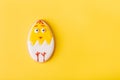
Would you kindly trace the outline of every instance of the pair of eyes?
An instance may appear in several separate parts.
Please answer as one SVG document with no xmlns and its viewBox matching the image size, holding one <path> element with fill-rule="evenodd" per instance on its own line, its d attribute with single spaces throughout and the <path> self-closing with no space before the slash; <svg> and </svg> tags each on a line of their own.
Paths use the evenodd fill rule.
<svg viewBox="0 0 120 80">
<path fill-rule="evenodd" d="M 45 31 L 45 29 L 43 27 L 41 30 L 37 28 L 33 31 L 36 33 L 40 32 L 40 30 L 43 34 Z"/>
</svg>

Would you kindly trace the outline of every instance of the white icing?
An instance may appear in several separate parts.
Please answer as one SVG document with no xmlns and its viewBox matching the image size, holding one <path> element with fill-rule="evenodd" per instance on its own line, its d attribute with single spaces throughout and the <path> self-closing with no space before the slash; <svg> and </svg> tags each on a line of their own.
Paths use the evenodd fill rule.
<svg viewBox="0 0 120 80">
<path fill-rule="evenodd" d="M 50 43 L 51 44 L 47 44 L 46 40 L 41 44 L 40 45 L 38 41 L 36 41 L 36 42 L 33 46 L 32 44 L 28 39 L 28 49 L 31 56 L 36 62 L 37 60 L 36 51 L 37 53 L 37 51 L 42 53 L 45 52 L 46 52 L 45 59 L 46 62 L 51 56 L 54 50 L 54 40 L 53 37 Z M 39 55 L 39 62 L 45 62 L 43 61 L 43 57 L 40 53 Z"/>
</svg>

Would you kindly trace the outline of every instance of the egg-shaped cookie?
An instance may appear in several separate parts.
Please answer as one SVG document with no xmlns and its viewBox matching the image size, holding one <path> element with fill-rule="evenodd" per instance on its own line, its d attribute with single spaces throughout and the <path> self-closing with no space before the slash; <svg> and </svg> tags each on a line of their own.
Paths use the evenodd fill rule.
<svg viewBox="0 0 120 80">
<path fill-rule="evenodd" d="M 49 25 L 43 20 L 39 20 L 35 22 L 31 28 L 31 30 L 29 31 L 27 44 L 28 46 L 29 53 L 33 60 L 37 61 L 38 62 L 44 62 L 48 60 L 52 56 L 54 49 L 54 38 L 53 33 Z"/>
</svg>

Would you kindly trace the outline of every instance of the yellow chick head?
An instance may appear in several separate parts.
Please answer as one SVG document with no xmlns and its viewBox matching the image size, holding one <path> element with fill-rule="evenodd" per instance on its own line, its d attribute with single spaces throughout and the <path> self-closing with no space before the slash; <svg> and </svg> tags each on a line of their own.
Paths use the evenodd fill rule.
<svg viewBox="0 0 120 80">
<path fill-rule="evenodd" d="M 31 41 L 33 45 L 37 42 L 35 41 L 39 41 L 40 45 L 41 44 L 46 40 L 46 41 L 49 45 L 53 36 L 49 26 L 42 20 L 38 20 L 33 27 L 31 32 L 30 35 L 30 41 Z"/>
</svg>

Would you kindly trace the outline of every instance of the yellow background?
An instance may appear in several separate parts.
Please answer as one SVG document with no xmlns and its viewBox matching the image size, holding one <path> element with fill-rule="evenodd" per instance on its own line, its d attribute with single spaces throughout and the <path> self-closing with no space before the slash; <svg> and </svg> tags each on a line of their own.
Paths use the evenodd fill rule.
<svg viewBox="0 0 120 80">
<path fill-rule="evenodd" d="M 120 80 L 120 0 L 0 0 L 0 80 L 37 80 L 74 80 Z M 56 42 L 56 46 L 54 54 L 52 58 L 47 62 L 42 64 L 37 62 L 33 61 L 28 52 L 27 45 L 27 38 L 29 30 L 34 22 L 35 21 L 42 18 L 46 20 L 51 27 L 55 35 Z"/>
</svg>

